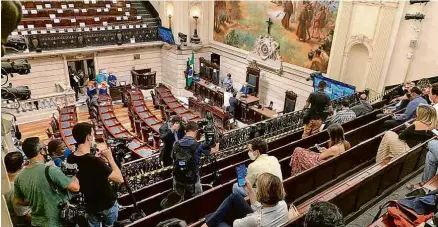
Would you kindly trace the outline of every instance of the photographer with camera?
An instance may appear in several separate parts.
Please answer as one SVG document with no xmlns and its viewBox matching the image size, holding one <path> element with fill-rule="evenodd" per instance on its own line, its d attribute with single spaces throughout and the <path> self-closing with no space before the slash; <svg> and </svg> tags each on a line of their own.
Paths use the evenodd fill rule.
<svg viewBox="0 0 438 227">
<path fill-rule="evenodd" d="M 61 139 L 54 139 L 49 142 L 47 146 L 48 154 L 50 156 L 51 160 L 45 164 L 59 167 L 66 174 L 65 170 L 63 169 L 68 169 L 72 171 L 77 168 L 77 166 L 72 164 L 67 163 L 67 157 L 72 154 L 72 152 L 65 144 Z"/>
<path fill-rule="evenodd" d="M 183 125 L 182 124 L 182 118 L 176 115 L 171 117 L 169 121 L 162 125 L 159 130 L 160 135 L 160 139 L 163 141 L 164 145 L 161 149 L 160 154 L 160 160 L 163 167 L 170 166 L 172 165 L 172 159 L 171 155 L 173 146 L 175 142 L 181 139 L 185 136 L 185 129 Z"/>
<path fill-rule="evenodd" d="M 68 202 L 68 191 L 75 192 L 79 191 L 79 182 L 76 177 L 70 178 L 64 175 L 59 168 L 50 167 L 45 165 L 43 155 L 41 154 L 46 147 L 37 136 L 25 139 L 22 146 L 24 154 L 29 158 L 30 163 L 19 173 L 14 182 L 14 197 L 13 204 L 24 206 L 30 205 L 31 209 L 31 222 L 32 226 L 62 226 L 61 221 L 61 213 Z"/>
<path fill-rule="evenodd" d="M 201 144 L 196 140 L 199 128 L 197 122 L 189 121 L 186 127 L 186 135 L 180 140 L 175 142 L 173 146 L 172 155 L 174 165 L 173 174 L 173 190 L 184 200 L 202 193 L 202 188 L 200 180 L 199 165 L 201 155 L 210 155 L 217 152 L 217 146 L 212 149 L 213 145 Z"/>
<path fill-rule="evenodd" d="M 76 151 L 68 157 L 68 163 L 77 164 L 79 170 L 77 176 L 81 183 L 81 191 L 84 196 L 86 212 L 86 218 L 90 226 L 100 226 L 102 222 L 103 226 L 112 226 L 117 219 L 119 207 L 117 201 L 116 202 L 117 197 L 110 184 L 109 180 L 118 183 L 123 183 L 123 178 L 120 170 L 115 162 L 111 151 L 107 149 L 100 152 L 100 155 L 104 157 L 108 162 L 110 167 L 100 158 L 90 154 L 91 147 L 94 146 L 95 141 L 93 128 L 91 124 L 84 122 L 82 122 L 75 125 L 72 131 L 73 137 L 76 141 L 78 146 Z"/>
</svg>

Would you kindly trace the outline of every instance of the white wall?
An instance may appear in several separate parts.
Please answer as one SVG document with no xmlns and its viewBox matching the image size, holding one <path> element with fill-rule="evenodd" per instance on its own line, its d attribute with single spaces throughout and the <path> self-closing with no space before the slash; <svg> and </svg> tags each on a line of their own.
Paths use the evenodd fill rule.
<svg viewBox="0 0 438 227">
<path fill-rule="evenodd" d="M 9 82 L 12 82 L 13 87 L 26 85 L 30 87 L 32 98 L 41 95 L 48 94 L 56 92 L 56 83 L 67 83 L 67 79 L 65 75 L 65 67 L 63 58 L 60 56 L 54 56 L 56 57 L 51 57 L 32 59 L 28 59 L 29 63 L 31 66 L 31 73 L 24 75 L 14 74 L 14 78 L 9 77 Z"/>
<path fill-rule="evenodd" d="M 438 76 L 438 59 L 437 55 L 438 51 L 438 44 L 437 40 L 438 34 L 438 1 L 430 1 L 427 5 L 421 4 L 410 5 L 407 1 L 404 6 L 403 14 L 395 40 L 394 50 L 393 50 L 390 63 L 385 81 L 385 85 L 389 85 L 401 83 L 410 80 L 417 80 L 426 77 Z M 404 15 L 407 13 L 416 13 L 419 12 L 425 14 L 425 19 L 421 21 L 408 20 L 404 20 Z M 418 39 L 418 46 L 412 49 L 409 45 L 412 39 Z M 407 56 L 410 53 L 414 54 L 410 60 Z M 415 31 L 414 27 L 418 28 L 419 32 Z"/>
<path fill-rule="evenodd" d="M 131 72 L 133 66 L 136 69 L 142 69 L 151 68 L 152 71 L 156 71 L 156 79 L 157 83 L 162 81 L 162 72 L 161 47 L 144 47 L 146 48 L 134 49 L 130 50 L 112 51 L 102 53 L 98 53 L 96 58 L 97 60 L 96 65 L 98 69 L 107 69 L 107 72 L 111 72 L 115 74 L 119 81 L 127 81 L 127 83 L 132 83 Z M 140 59 L 134 60 L 134 54 L 140 54 Z"/>
</svg>

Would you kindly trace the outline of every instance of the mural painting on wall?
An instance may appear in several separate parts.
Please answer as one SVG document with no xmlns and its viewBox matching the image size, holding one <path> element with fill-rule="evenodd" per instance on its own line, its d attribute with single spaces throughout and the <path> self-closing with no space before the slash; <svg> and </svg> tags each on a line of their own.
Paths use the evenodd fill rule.
<svg viewBox="0 0 438 227">
<path fill-rule="evenodd" d="M 339 2 L 326 0 L 318 1 L 283 1 L 279 0 L 263 1 L 214 1 L 214 40 L 229 45 L 249 51 L 252 51 L 257 38 L 261 35 L 266 35 L 269 27 L 270 33 L 280 45 L 280 55 L 283 61 L 286 62 L 318 71 L 326 72 L 332 43 Z"/>
</svg>

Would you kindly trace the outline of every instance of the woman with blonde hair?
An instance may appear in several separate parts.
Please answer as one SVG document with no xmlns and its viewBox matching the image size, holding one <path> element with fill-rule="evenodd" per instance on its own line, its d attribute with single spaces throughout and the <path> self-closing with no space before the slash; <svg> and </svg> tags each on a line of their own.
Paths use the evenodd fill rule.
<svg viewBox="0 0 438 227">
<path fill-rule="evenodd" d="M 206 217 L 206 223 L 201 227 L 226 227 L 230 226 L 227 222 L 232 223 L 232 227 L 245 227 L 252 226 L 275 227 L 280 226 L 299 215 L 295 208 L 292 204 L 290 213 L 284 200 L 285 194 L 282 182 L 277 176 L 269 173 L 263 173 L 258 176 L 256 184 L 257 188 L 257 193 L 255 193 L 247 179 L 246 181 L 245 190 L 247 190 L 251 205 L 250 207 L 242 195 L 238 193 L 233 193 L 225 199 L 216 212 Z"/>
<path fill-rule="evenodd" d="M 431 106 L 423 104 L 421 104 L 417 107 L 416 114 L 416 119 L 413 124 L 409 126 L 398 135 L 392 131 L 388 131 L 385 133 L 379 146 L 376 158 L 376 163 L 387 163 L 393 158 L 401 155 L 405 153 L 412 147 L 419 143 L 427 140 L 433 137 L 433 133 L 430 131 L 437 127 L 437 114 L 435 109 Z"/>
</svg>

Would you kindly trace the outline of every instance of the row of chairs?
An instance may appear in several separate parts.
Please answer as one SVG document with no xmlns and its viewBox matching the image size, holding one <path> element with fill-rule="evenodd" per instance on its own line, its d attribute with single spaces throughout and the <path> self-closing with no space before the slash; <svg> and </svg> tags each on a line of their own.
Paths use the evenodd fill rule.
<svg viewBox="0 0 438 227">
<path fill-rule="evenodd" d="M 89 1 L 86 3 L 87 1 L 24 1 L 20 3 L 24 6 L 24 9 L 35 9 L 39 6 L 40 6 L 47 9 L 46 4 L 49 4 L 50 8 L 57 8 L 62 9 L 64 4 L 66 8 L 77 8 L 98 7 L 105 7 L 109 4 L 112 7 L 126 7 L 130 5 L 131 5 L 131 1 Z"/>
<path fill-rule="evenodd" d="M 167 108 L 174 113 L 182 118 L 187 120 L 188 121 L 196 121 L 200 120 L 200 117 L 185 107 L 176 99 L 172 93 L 169 88 L 162 84 L 158 84 L 160 85 L 155 88 L 155 94 L 156 92 L 158 98 L 162 104 L 166 104 Z M 162 114 L 163 116 L 167 116 L 167 114 L 162 112 L 166 111 L 162 109 L 161 108 Z M 172 115 L 174 114 L 170 114 L 168 115 Z"/>
<path fill-rule="evenodd" d="M 77 17 L 72 22 L 72 18 L 61 19 L 57 18 L 59 23 L 54 23 L 53 19 L 36 19 L 29 21 L 30 20 L 21 21 L 20 25 L 23 25 L 22 29 L 26 28 L 37 29 L 43 28 L 50 29 L 60 27 L 66 28 L 69 27 L 81 27 L 82 25 L 87 27 L 94 26 L 108 26 L 120 24 L 131 24 L 129 25 L 136 24 L 140 24 L 144 21 L 140 18 L 135 16 L 123 17 L 119 18 L 110 16 L 106 17 Z M 99 18 L 98 20 L 95 18 Z"/>
<path fill-rule="evenodd" d="M 116 7 L 112 8 L 98 8 L 76 9 L 42 9 L 44 10 L 29 9 L 23 10 L 23 20 L 31 20 L 34 18 L 48 18 L 52 15 L 56 16 L 56 18 L 61 17 L 66 17 L 89 16 L 109 15 L 114 16 L 133 16 L 137 15 L 137 10 L 134 8 L 119 8 Z"/>
</svg>

